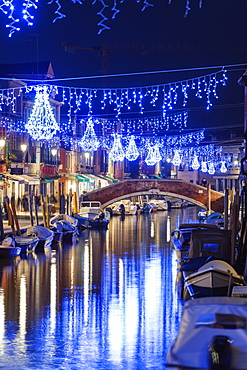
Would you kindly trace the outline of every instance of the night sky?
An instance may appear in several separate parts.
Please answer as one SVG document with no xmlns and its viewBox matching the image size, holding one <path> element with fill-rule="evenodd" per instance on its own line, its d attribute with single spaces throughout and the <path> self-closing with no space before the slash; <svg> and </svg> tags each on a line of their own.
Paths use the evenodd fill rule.
<svg viewBox="0 0 247 370">
<path fill-rule="evenodd" d="M 46 1 L 40 1 L 33 27 L 28 27 L 21 21 L 22 30 L 8 39 L 8 31 L 5 27 L 6 17 L 0 12 L 0 38 L 1 44 L 0 63 L 37 62 L 51 60 L 56 78 L 62 78 L 86 76 L 96 76 L 137 72 L 162 71 L 173 69 L 191 69 L 205 67 L 234 65 L 247 63 L 246 21 L 247 7 L 247 0 L 204 0 L 202 8 L 198 7 L 199 0 L 191 0 L 191 9 L 187 17 L 184 17 L 186 0 L 172 0 L 170 5 L 167 0 L 158 1 L 152 0 L 153 6 L 141 12 L 142 4 L 132 0 L 126 0 L 118 6 L 120 10 L 115 19 L 104 22 L 110 29 L 98 34 L 99 28 L 97 24 L 101 19 L 98 13 L 102 4 L 98 0 L 94 5 L 86 0 L 82 5 L 69 1 L 61 0 L 62 10 L 67 17 L 53 23 L 56 3 L 48 5 Z M 246 66 L 229 67 L 235 72 L 228 72 L 227 87 L 218 87 L 219 100 L 213 102 L 211 111 L 204 110 L 205 102 L 187 107 L 192 111 L 188 127 L 193 128 L 242 124 L 243 118 L 244 88 L 237 83 Z M 184 80 L 214 72 L 220 69 L 206 69 L 185 72 L 163 73 L 145 75 L 91 79 L 79 81 L 66 81 L 65 86 L 100 87 L 104 86 L 117 87 L 146 86 Z M 66 51 L 61 42 L 78 47 L 81 49 L 72 48 Z M 108 8 L 106 14 L 112 14 Z M 156 115 L 162 114 L 158 110 Z"/>
</svg>

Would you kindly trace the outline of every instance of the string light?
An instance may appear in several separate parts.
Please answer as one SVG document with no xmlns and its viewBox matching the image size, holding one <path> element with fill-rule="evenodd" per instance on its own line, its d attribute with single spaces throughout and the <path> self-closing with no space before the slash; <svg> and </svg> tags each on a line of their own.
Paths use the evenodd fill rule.
<svg viewBox="0 0 247 370">
<path fill-rule="evenodd" d="M 11 28 L 10 36 L 16 31 L 20 31 L 20 28 L 16 27 L 15 23 L 19 22 L 19 19 L 14 17 L 13 13 L 19 11 L 22 18 L 27 22 L 28 26 L 32 26 L 34 17 L 30 12 L 32 8 L 36 10 L 38 7 L 38 0 L 24 0 L 21 7 L 17 0 L 1 0 L 3 5 L 0 5 L 0 10 L 12 21 L 5 26 Z M 98 34 L 105 30 L 109 30 L 111 28 L 105 23 L 110 19 L 115 19 L 117 14 L 120 12 L 119 5 L 125 1 L 114 0 L 112 5 L 112 1 L 106 0 L 97 0 L 101 5 L 101 7 L 97 14 L 100 18 L 98 25 L 99 29 Z M 50 5 L 56 3 L 55 17 L 53 23 L 67 16 L 62 12 L 62 8 L 60 0 L 51 0 L 47 3 Z M 155 5 L 146 0 L 134 0 L 138 4 L 142 3 L 141 11 L 143 11 L 147 8 Z M 190 0 L 186 0 L 185 13 L 185 17 L 186 17 L 191 8 L 190 7 Z M 74 4 L 76 3 L 81 5 L 85 2 L 82 0 L 71 0 Z M 202 6 L 202 0 L 199 0 L 199 8 L 203 7 Z M 92 5 L 94 5 L 96 1 L 92 0 Z M 169 5 L 172 0 L 168 0 Z M 15 5 L 19 5 L 15 9 Z"/>
<path fill-rule="evenodd" d="M 196 170 L 200 168 L 200 166 L 197 155 L 194 155 L 193 162 L 192 163 L 192 167 L 191 165 L 192 169 Z"/>
<path fill-rule="evenodd" d="M 207 162 L 203 161 L 201 167 L 201 171 L 203 172 L 207 172 L 208 171 Z"/>
<path fill-rule="evenodd" d="M 115 162 L 116 161 L 123 161 L 125 156 L 121 142 L 121 140 L 120 135 L 116 134 L 114 136 L 114 141 L 113 146 L 109 154 L 110 159 Z"/>
<path fill-rule="evenodd" d="M 212 175 L 215 173 L 215 167 L 213 162 L 210 162 L 208 168 L 208 172 L 211 176 Z"/>
<path fill-rule="evenodd" d="M 148 166 L 152 166 L 159 162 L 162 158 L 160 154 L 159 149 L 157 145 L 153 146 L 148 146 L 148 153 L 146 159 L 145 157 L 145 161 Z"/>
<path fill-rule="evenodd" d="M 91 152 L 97 151 L 100 145 L 100 143 L 98 140 L 94 130 L 94 124 L 92 118 L 93 117 L 90 117 L 87 122 L 87 126 L 84 134 L 81 140 L 80 140 L 79 144 L 83 151 L 87 152 Z"/>
<path fill-rule="evenodd" d="M 227 172 L 226 162 L 224 161 L 221 162 L 220 172 L 225 173 Z"/>
<path fill-rule="evenodd" d="M 175 166 L 179 166 L 181 163 L 181 159 L 179 153 L 179 151 L 177 150 L 175 150 L 174 156 L 172 160 L 172 162 Z"/>
<path fill-rule="evenodd" d="M 139 152 L 138 152 L 134 138 L 133 134 L 130 138 L 128 148 L 127 146 L 125 157 L 130 161 L 134 161 L 138 158 L 139 154 Z"/>
<path fill-rule="evenodd" d="M 172 125 L 181 129 L 185 128 L 187 124 L 188 114 L 184 109 L 192 95 L 201 99 L 204 97 L 206 101 L 206 108 L 209 109 L 212 105 L 212 98 L 217 98 L 217 89 L 219 85 L 226 86 L 226 71 L 224 68 L 218 72 L 188 80 L 162 85 L 140 87 L 136 87 L 113 89 L 107 89 L 63 87 L 46 85 L 42 85 L 47 87 L 47 91 L 56 90 L 57 99 L 63 103 L 63 111 L 67 110 L 68 122 L 68 126 L 70 125 L 73 117 L 79 113 L 85 115 L 85 106 L 87 110 L 86 115 L 91 117 L 94 113 L 94 109 L 98 111 L 99 109 L 103 112 L 114 112 L 117 118 L 126 111 L 138 109 L 139 113 L 143 114 L 146 110 L 150 111 L 150 106 L 155 107 L 161 104 L 163 125 L 168 129 Z M 40 86 L 26 86 L 22 88 L 18 87 L 14 88 L 0 89 L 0 110 L 4 104 L 14 107 L 17 99 L 16 92 L 21 93 L 27 93 L 38 90 Z M 171 116 L 166 112 L 176 109 L 184 110 Z M 203 80 L 206 87 L 204 90 L 200 88 Z"/>
<path fill-rule="evenodd" d="M 49 97 L 48 90 L 46 86 L 39 86 L 36 90 L 35 102 L 30 116 L 27 123 L 26 122 L 25 128 L 29 134 L 34 140 L 45 141 L 49 140 L 56 135 L 59 130 L 59 127 L 54 116 L 51 106 L 49 102 Z"/>
</svg>

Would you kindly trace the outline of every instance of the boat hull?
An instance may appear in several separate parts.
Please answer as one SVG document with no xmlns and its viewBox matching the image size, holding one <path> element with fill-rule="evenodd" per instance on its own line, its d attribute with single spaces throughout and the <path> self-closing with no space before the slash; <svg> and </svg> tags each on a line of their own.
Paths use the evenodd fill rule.
<svg viewBox="0 0 247 370">
<path fill-rule="evenodd" d="M 222 261 L 215 260 L 208 263 L 201 267 L 198 271 L 187 276 L 184 281 L 184 297 L 185 301 L 188 297 L 187 292 L 188 291 L 190 298 L 195 298 L 213 296 L 230 296 L 234 286 L 241 286 L 246 285 L 243 277 L 235 272 L 230 265 L 226 264 L 226 262 Z M 219 267 L 215 269 L 214 265 Z M 209 266 L 207 269 L 207 265 Z"/>
<path fill-rule="evenodd" d="M 29 253 L 34 252 L 39 241 L 39 239 L 35 237 L 25 237 L 21 236 L 15 238 L 16 244 L 18 246 L 21 248 L 21 253 Z"/>
<path fill-rule="evenodd" d="M 4 246 L 0 246 L 0 258 L 13 258 L 19 256 L 21 252 L 21 247 L 17 246 L 13 247 Z"/>
</svg>

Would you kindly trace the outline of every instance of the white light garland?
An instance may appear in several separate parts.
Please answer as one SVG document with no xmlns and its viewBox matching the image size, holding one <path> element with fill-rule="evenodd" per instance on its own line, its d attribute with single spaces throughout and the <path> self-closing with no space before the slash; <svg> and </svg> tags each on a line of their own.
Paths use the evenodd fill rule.
<svg viewBox="0 0 247 370">
<path fill-rule="evenodd" d="M 203 161 L 201 165 L 201 171 L 203 172 L 207 172 L 208 171 L 207 162 Z"/>
<path fill-rule="evenodd" d="M 200 168 L 200 166 L 197 155 L 194 155 L 193 162 L 192 163 L 192 167 L 191 165 L 192 169 L 196 170 Z"/>
<path fill-rule="evenodd" d="M 221 162 L 220 172 L 225 173 L 227 172 L 226 162 L 224 161 Z"/>
<path fill-rule="evenodd" d="M 172 160 L 172 164 L 176 165 L 174 166 L 179 166 L 181 163 L 181 159 L 179 153 L 179 151 L 177 150 L 175 150 L 174 156 Z"/>
<path fill-rule="evenodd" d="M 79 142 L 79 144 L 83 151 L 87 152 L 91 152 L 91 153 L 95 151 L 99 148 L 100 144 L 99 140 L 98 140 L 94 130 L 94 123 L 92 119 L 92 117 L 91 116 L 88 120 L 86 125 L 87 125 L 85 132 L 82 138 Z"/>
<path fill-rule="evenodd" d="M 114 140 L 113 147 L 110 152 L 109 155 L 110 159 L 115 162 L 116 161 L 123 161 L 125 157 L 124 151 L 121 142 L 121 138 L 119 134 L 115 134 L 114 136 Z"/>
<path fill-rule="evenodd" d="M 215 167 L 213 162 L 210 162 L 208 166 L 208 172 L 211 176 L 212 175 L 215 173 Z"/>
<path fill-rule="evenodd" d="M 47 90 L 47 86 L 39 86 L 36 90 L 35 102 L 30 116 L 27 123 L 26 122 L 25 128 L 31 137 L 35 140 L 43 141 L 48 141 L 54 137 L 59 131 L 59 126 L 55 119 L 54 114 L 49 101 L 49 95 Z"/>
<path fill-rule="evenodd" d="M 159 149 L 157 145 L 153 146 L 148 146 L 148 153 L 146 158 L 145 161 L 148 166 L 152 166 L 159 162 L 162 158 L 160 154 Z"/>
<path fill-rule="evenodd" d="M 129 161 L 134 161 L 138 158 L 139 154 L 139 152 L 138 152 L 134 138 L 134 136 L 132 135 L 129 141 L 129 144 L 126 150 L 125 158 L 126 157 Z"/>
<path fill-rule="evenodd" d="M 15 25 L 23 18 L 27 22 L 28 26 L 32 26 L 33 24 L 34 15 L 29 12 L 33 9 L 32 8 L 36 10 L 38 7 L 38 0 L 22 0 L 22 4 L 16 0 L 0 0 L 2 4 L 0 2 L 0 9 L 7 17 L 11 22 L 6 25 L 6 27 L 10 28 L 10 36 L 16 31 L 21 29 Z M 124 0 L 115 0 L 111 1 L 107 0 L 97 0 L 101 7 L 97 14 L 100 18 L 98 25 L 99 29 L 98 34 L 107 29 L 109 30 L 111 28 L 105 23 L 110 19 L 115 19 L 117 14 L 120 12 L 120 4 L 124 2 Z M 48 4 L 56 4 L 55 17 L 53 23 L 67 16 L 62 12 L 62 6 L 60 2 L 62 0 L 50 0 Z M 136 4 L 141 4 L 141 11 L 143 11 L 147 8 L 155 5 L 146 0 L 135 0 Z M 190 6 L 190 0 L 186 0 L 185 13 L 185 18 L 191 9 Z M 70 0 L 75 4 L 84 4 L 84 0 Z M 13 14 L 19 12 L 21 16 L 17 19 Z M 202 0 L 198 0 L 199 8 L 203 7 L 202 6 Z M 96 2 L 92 0 L 92 6 Z M 171 0 L 167 1 L 170 5 Z"/>
<path fill-rule="evenodd" d="M 117 118 L 130 110 L 138 110 L 141 115 L 147 110 L 150 111 L 150 107 L 159 108 L 162 110 L 163 124 L 168 130 L 171 124 L 182 129 L 186 127 L 187 123 L 187 113 L 184 111 L 173 115 L 173 119 L 168 113 L 172 109 L 184 109 L 187 104 L 190 97 L 204 98 L 207 110 L 212 106 L 212 98 L 218 99 L 217 91 L 218 85 L 226 86 L 226 71 L 223 67 L 220 71 L 188 80 L 153 86 L 107 89 L 63 87 L 57 87 L 47 85 L 47 91 L 56 89 L 58 99 L 63 105 L 63 110 L 67 110 L 67 116 L 69 117 L 68 128 L 73 117 L 80 114 L 90 116 L 94 114 L 93 109 L 101 110 L 102 114 L 107 112 L 114 113 Z M 20 92 L 27 93 L 33 90 L 39 90 L 39 85 L 13 88 L 0 89 L 0 110 L 3 105 L 10 105 L 14 108 L 17 97 L 16 90 L 20 96 Z M 203 83 L 208 87 L 202 90 L 201 85 Z M 156 99 L 153 98 L 154 90 L 156 91 Z M 87 110 L 85 113 L 85 106 Z"/>
</svg>

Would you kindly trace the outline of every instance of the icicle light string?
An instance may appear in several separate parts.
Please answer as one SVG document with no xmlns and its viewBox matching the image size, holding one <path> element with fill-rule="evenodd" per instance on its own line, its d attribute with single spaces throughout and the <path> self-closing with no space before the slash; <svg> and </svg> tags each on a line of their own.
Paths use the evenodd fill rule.
<svg viewBox="0 0 247 370">
<path fill-rule="evenodd" d="M 35 12 L 38 8 L 38 0 L 22 0 L 21 7 L 17 0 L 1 0 L 0 5 L 0 10 L 5 14 L 7 18 L 9 23 L 6 24 L 6 27 L 10 29 L 9 34 L 10 38 L 15 31 L 20 31 L 20 27 L 17 26 L 22 19 L 27 22 L 27 26 L 32 26 L 34 21 L 35 16 Z M 90 3 L 93 5 L 99 3 L 101 7 L 97 14 L 101 18 L 97 24 L 99 28 L 98 33 L 99 34 L 105 30 L 109 30 L 111 28 L 105 23 L 110 19 L 115 19 L 117 14 L 120 12 L 120 6 L 125 0 L 114 0 L 112 5 L 112 1 L 106 0 L 94 0 Z M 50 0 L 47 4 L 51 5 L 55 4 L 56 8 L 54 12 L 56 17 L 52 20 L 54 24 L 56 21 L 66 17 L 66 14 L 63 13 L 62 7 L 60 1 L 62 0 Z M 147 0 L 135 0 L 136 4 L 141 4 L 141 11 L 144 11 L 146 8 L 155 6 Z M 191 10 L 190 5 L 190 0 L 186 0 L 185 11 L 185 17 L 187 16 L 189 11 Z M 78 4 L 83 5 L 85 0 L 71 0 L 73 4 Z M 199 8 L 203 7 L 202 6 L 202 0 L 199 0 L 198 3 Z M 111 12 L 110 18 L 105 14 L 107 9 L 107 14 Z M 168 4 L 170 4 L 172 0 L 168 0 Z"/>
<path fill-rule="evenodd" d="M 225 69 L 214 73 L 192 79 L 167 84 L 141 87 L 137 87 L 114 89 L 100 89 L 63 87 L 47 85 L 27 86 L 20 88 L 0 89 L 0 106 L 2 110 L 2 104 L 13 105 L 14 107 L 17 98 L 15 91 L 27 93 L 33 92 L 37 93 L 40 87 L 46 88 L 48 94 L 53 95 L 56 91 L 57 97 L 63 104 L 63 109 L 67 108 L 67 114 L 69 118 L 69 123 L 71 120 L 71 116 L 87 109 L 87 115 L 91 116 L 95 110 L 104 110 L 107 108 L 112 109 L 117 119 L 123 113 L 127 112 L 131 109 L 138 108 L 140 114 L 143 114 L 147 107 L 151 104 L 152 108 L 162 104 L 162 114 L 164 119 L 168 112 L 180 104 L 184 109 L 192 92 L 195 97 L 202 99 L 204 96 L 206 100 L 206 110 L 212 106 L 211 98 L 218 99 L 217 88 L 219 84 L 226 86 L 227 77 Z"/>
</svg>

